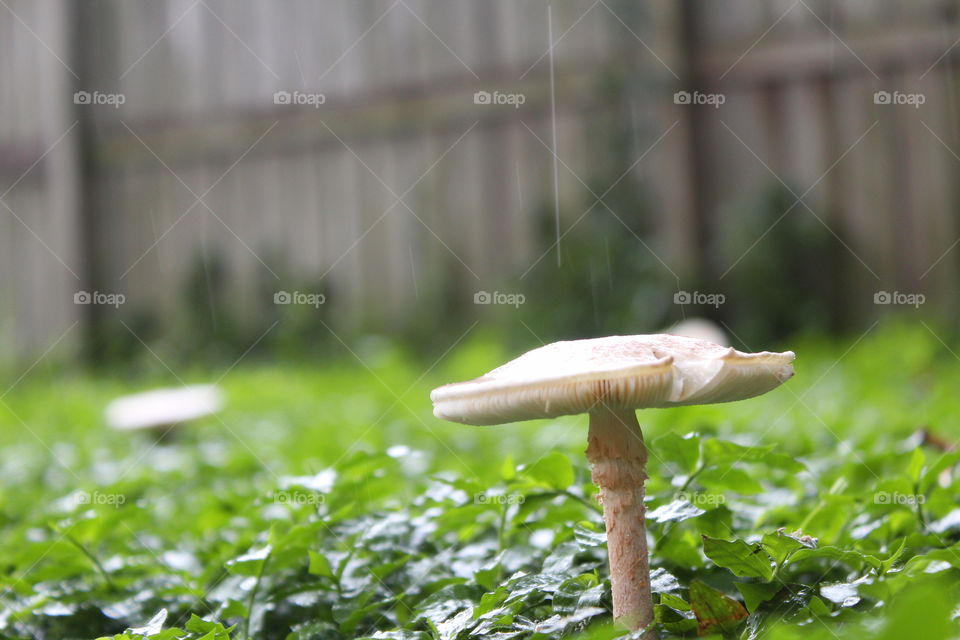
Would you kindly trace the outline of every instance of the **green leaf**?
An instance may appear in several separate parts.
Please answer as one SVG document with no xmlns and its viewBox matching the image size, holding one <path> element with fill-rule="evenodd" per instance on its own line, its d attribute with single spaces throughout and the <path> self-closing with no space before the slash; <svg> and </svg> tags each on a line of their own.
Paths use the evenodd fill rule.
<svg viewBox="0 0 960 640">
<path fill-rule="evenodd" d="M 728 597 L 721 592 L 710 587 L 700 580 L 693 580 L 689 587 L 690 603 L 697 620 L 699 636 L 719 632 L 725 634 L 734 632 L 748 613 L 740 603 Z"/>
<path fill-rule="evenodd" d="M 573 484 L 575 477 L 573 466 L 569 458 L 564 454 L 557 452 L 553 452 L 536 461 L 531 465 L 523 469 L 523 475 L 539 483 L 555 490 L 565 490 Z"/>
<path fill-rule="evenodd" d="M 885 559 L 881 561 L 880 570 L 883 573 L 887 573 L 902 555 L 906 547 L 907 538 L 901 538 L 900 543 L 896 549 Z"/>
<path fill-rule="evenodd" d="M 956 638 L 957 633 L 954 615 L 956 604 L 953 591 L 956 584 L 954 580 L 932 580 L 923 582 L 912 582 L 888 606 L 888 615 L 884 627 L 872 635 L 880 640 L 900 640 L 904 638 L 921 638 L 925 640 L 945 640 L 949 638 Z"/>
<path fill-rule="evenodd" d="M 742 469 L 731 467 L 724 468 L 712 468 L 705 471 L 696 479 L 699 483 L 711 491 L 720 492 L 730 491 L 744 495 L 754 495 L 763 492 L 763 486 L 749 474 Z"/>
<path fill-rule="evenodd" d="M 646 514 L 646 519 L 661 523 L 674 521 L 677 522 L 696 517 L 706 512 L 692 504 L 686 498 L 681 498 L 660 506 Z"/>
<path fill-rule="evenodd" d="M 960 462 L 960 448 L 938 457 L 936 461 L 927 468 L 919 483 L 919 493 L 924 494 L 938 482 L 939 477 L 943 471 L 952 467 Z"/>
<path fill-rule="evenodd" d="M 744 446 L 729 441 L 717 439 L 704 440 L 703 446 L 705 459 L 710 464 L 716 465 L 726 463 L 749 462 L 764 462 L 774 450 L 776 445 L 754 446 Z"/>
<path fill-rule="evenodd" d="M 252 549 L 243 555 L 231 560 L 226 563 L 226 567 L 229 572 L 235 575 L 250 576 L 258 576 L 262 570 L 266 560 L 272 552 L 272 547 L 269 545 L 265 545 L 258 548 Z"/>
<path fill-rule="evenodd" d="M 667 593 L 660 593 L 660 604 L 667 606 L 679 611 L 690 611 L 691 609 L 690 605 L 680 597 Z"/>
<path fill-rule="evenodd" d="M 244 618 L 249 614 L 246 604 L 242 601 L 231 598 L 224 603 L 217 616 L 222 619 L 229 619 Z"/>
<path fill-rule="evenodd" d="M 566 580 L 557 588 L 552 597 L 552 602 L 554 613 L 564 615 L 569 615 L 588 607 L 603 606 L 604 588 L 594 573 L 585 573 Z"/>
<path fill-rule="evenodd" d="M 657 544 L 657 554 L 661 559 L 682 567 L 702 567 L 704 564 L 701 553 L 702 542 L 699 536 L 692 531 L 677 529 Z"/>
<path fill-rule="evenodd" d="M 690 474 L 697 468 L 700 458 L 700 439 L 698 435 L 690 433 L 682 437 L 674 433 L 670 432 L 656 439 L 653 446 L 658 458 L 674 464 L 685 474 Z"/>
<path fill-rule="evenodd" d="M 740 539 L 729 541 L 702 535 L 704 554 L 717 565 L 729 569 L 735 576 L 744 577 L 759 578 L 768 582 L 773 578 L 773 570 L 770 556 L 765 552 L 760 544 L 750 545 Z"/>
<path fill-rule="evenodd" d="M 765 549 L 777 565 L 780 565 L 795 552 L 808 546 L 796 538 L 783 532 L 778 530 L 778 532 L 765 534 L 762 539 L 762 543 Z"/>
<path fill-rule="evenodd" d="M 577 543 L 583 548 L 597 547 L 606 543 L 606 533 L 595 525 L 587 522 L 583 522 L 577 524 L 574 528 L 574 537 Z"/>
<path fill-rule="evenodd" d="M 806 548 L 798 550 L 791 558 L 791 564 L 813 559 L 824 559 L 832 561 L 841 562 L 854 569 L 859 569 L 865 566 L 875 569 L 881 569 L 882 561 L 875 557 L 853 549 L 844 549 L 833 546 L 824 546 L 812 549 Z"/>
<path fill-rule="evenodd" d="M 310 574 L 323 576 L 332 578 L 334 574 L 331 566 L 327 558 L 320 553 L 310 550 L 312 551 L 308 551 L 309 562 L 308 571 Z"/>
<path fill-rule="evenodd" d="M 409 562 L 412 557 L 408 555 L 404 555 L 399 558 L 389 562 L 373 566 L 368 569 L 373 576 L 379 581 L 383 581 L 385 578 L 399 569 Z"/>
<path fill-rule="evenodd" d="M 499 563 L 495 562 L 474 572 L 474 578 L 475 582 L 485 589 L 491 591 L 497 588 L 497 584 L 503 572 L 502 567 Z"/>
<path fill-rule="evenodd" d="M 493 591 L 489 591 L 481 596 L 479 604 L 473 609 L 473 617 L 476 619 L 483 615 L 500 607 L 506 600 L 509 595 L 509 591 L 504 587 L 500 586 Z"/>
<path fill-rule="evenodd" d="M 918 447 L 914 449 L 909 462 L 907 470 L 907 474 L 915 485 L 919 485 L 925 462 L 925 456 L 922 448 Z"/>
<path fill-rule="evenodd" d="M 832 613 L 832 609 L 817 596 L 812 596 L 809 601 L 807 606 L 810 612 L 814 615 L 820 617 L 826 616 Z"/>
<path fill-rule="evenodd" d="M 851 495 L 831 494 L 823 495 L 820 502 L 808 515 L 801 525 L 804 532 L 819 539 L 825 544 L 833 544 L 839 540 L 842 532 L 855 512 L 855 500 Z"/>
<path fill-rule="evenodd" d="M 919 576 L 923 574 L 932 574 L 947 570 L 960 568 L 960 544 L 949 547 L 931 550 L 924 554 L 912 557 L 903 565 L 903 574 L 910 576 Z"/>
<path fill-rule="evenodd" d="M 672 607 L 662 604 L 658 604 L 654 606 L 654 618 L 657 623 L 672 634 L 683 635 L 689 634 L 696 631 L 698 625 L 697 621 L 692 615 L 679 611 Z"/>
<path fill-rule="evenodd" d="M 709 510 L 695 520 L 698 533 L 705 534 L 712 537 L 721 537 L 728 534 L 732 531 L 733 523 L 733 515 L 729 508 L 722 504 L 716 508 Z M 722 498 L 722 496 L 708 496 L 711 497 L 718 497 Z M 697 503 L 702 505 L 702 501 Z"/>
<path fill-rule="evenodd" d="M 768 454 L 764 457 L 764 461 L 768 466 L 793 473 L 799 473 L 806 470 L 806 466 L 804 464 L 787 454 L 774 451 Z"/>
<path fill-rule="evenodd" d="M 195 634 L 204 634 L 204 638 L 219 639 L 222 635 L 225 639 L 229 630 L 224 628 L 223 625 L 217 622 L 205 620 L 192 613 L 190 618 L 185 625 L 185 629 Z"/>
<path fill-rule="evenodd" d="M 759 605 L 773 598 L 782 588 L 779 584 L 769 583 L 747 583 L 737 582 L 735 585 L 743 597 L 746 608 L 750 613 L 754 613 Z"/>
<path fill-rule="evenodd" d="M 502 462 L 500 468 L 500 474 L 502 479 L 509 482 L 515 478 L 516 474 L 516 468 L 512 453 L 508 453 Z"/>
</svg>

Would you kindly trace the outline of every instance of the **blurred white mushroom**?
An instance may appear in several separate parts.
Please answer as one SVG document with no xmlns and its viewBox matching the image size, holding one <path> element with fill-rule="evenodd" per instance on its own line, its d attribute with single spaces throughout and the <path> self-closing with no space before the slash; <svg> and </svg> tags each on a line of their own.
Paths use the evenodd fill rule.
<svg viewBox="0 0 960 640">
<path fill-rule="evenodd" d="M 117 430 L 141 430 L 160 429 L 213 414 L 219 411 L 224 405 L 223 395 L 220 389 L 214 385 L 195 385 L 178 388 L 158 389 L 122 397 L 114 400 L 106 407 L 105 416 L 108 425 Z"/>
<path fill-rule="evenodd" d="M 723 346 L 730 346 L 729 339 L 724 330 L 715 323 L 705 318 L 692 317 L 681 321 L 671 327 L 664 330 L 664 333 L 703 340 Z"/>
</svg>

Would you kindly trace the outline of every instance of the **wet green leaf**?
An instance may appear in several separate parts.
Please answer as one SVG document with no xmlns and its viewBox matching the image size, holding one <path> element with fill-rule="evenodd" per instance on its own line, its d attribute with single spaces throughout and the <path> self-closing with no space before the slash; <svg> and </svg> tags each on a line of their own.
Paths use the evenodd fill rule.
<svg viewBox="0 0 960 640">
<path fill-rule="evenodd" d="M 747 611 L 754 613 L 761 604 L 773 598 L 781 589 L 781 585 L 770 583 L 749 583 L 737 582 L 735 585 L 743 598 Z"/>
<path fill-rule="evenodd" d="M 773 570 L 770 557 L 760 544 L 749 544 L 739 539 L 731 541 L 713 538 L 703 535 L 703 550 L 706 556 L 717 565 L 729 569 L 735 576 L 757 578 L 768 581 L 773 577 Z"/>
<path fill-rule="evenodd" d="M 712 633 L 732 633 L 747 616 L 747 612 L 741 604 L 699 580 L 693 580 L 690 585 L 690 603 L 697 620 L 697 625 L 700 636 Z"/>
</svg>

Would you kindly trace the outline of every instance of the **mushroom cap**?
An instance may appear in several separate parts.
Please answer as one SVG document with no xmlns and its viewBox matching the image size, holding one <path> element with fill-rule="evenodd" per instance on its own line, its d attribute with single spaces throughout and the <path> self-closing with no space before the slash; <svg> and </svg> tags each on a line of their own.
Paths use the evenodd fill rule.
<svg viewBox="0 0 960 640">
<path fill-rule="evenodd" d="M 622 336 L 557 342 L 532 350 L 476 379 L 442 386 L 431 392 L 435 417 L 465 424 L 487 425 L 588 412 L 600 404 L 617 409 L 655 408 L 736 401 L 760 395 L 778 386 L 793 375 L 794 352 L 775 353 L 771 352 L 745 353 L 700 339 L 666 334 Z"/>
<path fill-rule="evenodd" d="M 677 323 L 670 327 L 664 330 L 664 333 L 675 335 L 701 339 L 723 346 L 729 346 L 729 339 L 723 329 L 715 323 L 706 318 L 696 317 L 691 317 Z"/>
<path fill-rule="evenodd" d="M 165 389 L 157 389 L 118 398 L 109 403 L 105 410 L 106 421 L 112 428 L 120 430 L 134 430 L 159 428 L 199 418 L 215 413 L 221 409 L 224 403 L 222 392 L 215 385 L 193 385 L 179 388 Z"/>
</svg>

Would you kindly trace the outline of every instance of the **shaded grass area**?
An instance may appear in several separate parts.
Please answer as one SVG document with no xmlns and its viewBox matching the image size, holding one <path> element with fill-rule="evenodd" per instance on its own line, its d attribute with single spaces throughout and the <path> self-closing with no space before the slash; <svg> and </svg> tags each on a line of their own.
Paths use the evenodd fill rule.
<svg viewBox="0 0 960 640">
<path fill-rule="evenodd" d="M 364 341 L 334 360 L 320 363 L 242 363 L 222 377 L 229 405 L 219 416 L 186 426 L 166 440 L 110 432 L 102 423 L 102 407 L 118 394 L 179 382 L 167 370 L 133 380 L 120 375 L 41 374 L 22 379 L 0 402 L 0 638 L 91 638 L 125 633 L 131 638 L 440 638 L 617 637 L 609 625 L 609 593 L 602 522 L 584 457 L 585 416 L 494 427 L 459 427 L 433 418 L 427 393 L 441 383 L 474 377 L 512 357 L 488 336 L 468 338 L 438 363 L 423 363 L 381 339 Z M 960 559 L 960 512 L 950 469 L 960 456 L 920 442 L 921 427 L 948 442 L 960 439 L 960 362 L 956 342 L 927 327 L 886 323 L 843 341 L 797 340 L 797 376 L 780 390 L 744 403 L 640 412 L 650 452 L 648 514 L 660 635 L 728 634 L 737 637 L 904 637 L 903 624 L 917 637 L 947 637 L 958 632 L 952 621 Z M 186 371 L 185 382 L 210 382 L 223 372 Z"/>
</svg>

